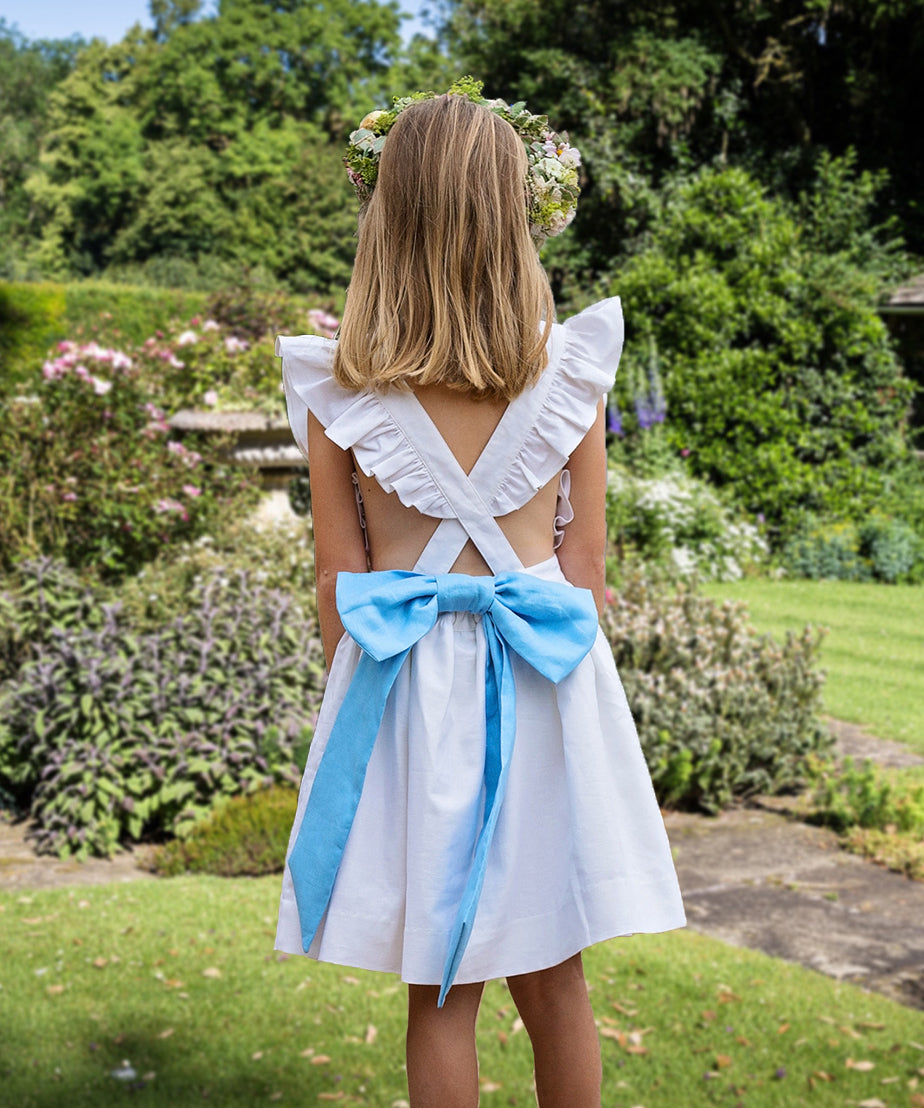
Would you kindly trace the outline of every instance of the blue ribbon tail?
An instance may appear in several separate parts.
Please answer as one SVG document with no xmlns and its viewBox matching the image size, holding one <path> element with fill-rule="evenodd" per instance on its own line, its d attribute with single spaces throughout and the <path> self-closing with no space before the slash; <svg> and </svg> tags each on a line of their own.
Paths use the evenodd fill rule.
<svg viewBox="0 0 924 1108">
<path fill-rule="evenodd" d="M 380 728 L 388 695 L 409 650 L 379 662 L 364 652 L 361 656 L 347 693 L 333 726 L 316 774 L 302 822 L 288 861 L 294 887 L 304 951 L 308 951 L 327 908 L 362 791 L 369 760 Z"/>
<path fill-rule="evenodd" d="M 485 812 L 471 867 L 450 938 L 437 1005 L 442 1007 L 453 982 L 469 941 L 485 877 L 487 857 L 505 794 L 510 761 L 514 745 L 516 729 L 515 684 L 509 652 L 505 642 L 497 633 L 491 617 L 486 614 L 483 620 L 487 648 L 485 701 L 486 707 Z"/>
</svg>

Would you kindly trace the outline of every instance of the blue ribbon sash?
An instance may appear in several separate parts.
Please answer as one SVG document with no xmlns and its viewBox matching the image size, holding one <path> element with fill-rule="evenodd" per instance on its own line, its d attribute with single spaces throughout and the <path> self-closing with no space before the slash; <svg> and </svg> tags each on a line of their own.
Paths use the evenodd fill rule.
<svg viewBox="0 0 924 1108">
<path fill-rule="evenodd" d="M 361 795 L 368 763 L 380 728 L 388 695 L 411 648 L 430 631 L 441 612 L 469 611 L 481 615 L 486 640 L 484 817 L 447 951 L 438 1003 L 442 1006 L 468 944 L 484 880 L 487 857 L 503 801 L 516 730 L 516 693 L 510 651 L 516 653 L 551 682 L 558 683 L 588 654 L 596 637 L 598 621 L 592 593 L 563 583 L 545 581 L 519 571 L 491 577 L 456 574 L 430 575 L 404 571 L 382 571 L 358 574 L 341 572 L 337 580 L 337 608 L 344 626 L 363 651 L 331 731 L 313 783 L 304 816 L 288 862 L 294 886 L 304 949 L 307 953 L 326 910 Z"/>
</svg>

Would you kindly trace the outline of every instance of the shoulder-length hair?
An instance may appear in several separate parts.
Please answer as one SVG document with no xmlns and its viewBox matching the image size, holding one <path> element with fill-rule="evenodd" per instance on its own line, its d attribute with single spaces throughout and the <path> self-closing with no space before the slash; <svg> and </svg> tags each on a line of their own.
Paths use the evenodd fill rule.
<svg viewBox="0 0 924 1108">
<path fill-rule="evenodd" d="M 537 379 L 547 363 L 546 345 L 554 314 L 551 291 L 529 232 L 526 196 L 527 153 L 514 129 L 495 113 L 458 95 L 446 95 L 410 105 L 399 114 L 385 142 L 374 192 L 360 220 L 358 249 L 333 364 L 333 375 L 340 384 L 351 389 L 439 384 L 483 396 L 513 398 Z"/>
</svg>

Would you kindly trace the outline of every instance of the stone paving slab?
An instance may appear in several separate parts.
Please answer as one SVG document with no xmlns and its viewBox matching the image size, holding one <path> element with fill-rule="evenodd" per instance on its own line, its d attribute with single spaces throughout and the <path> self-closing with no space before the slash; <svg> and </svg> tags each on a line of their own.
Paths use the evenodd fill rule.
<svg viewBox="0 0 924 1108">
<path fill-rule="evenodd" d="M 112 859 L 90 858 L 83 862 L 46 855 L 36 855 L 26 837 L 26 824 L 12 822 L 0 814 L 0 889 L 40 889 L 71 885 L 98 884 L 156 878 L 144 867 L 145 854 L 143 850 L 121 851 Z"/>
<path fill-rule="evenodd" d="M 759 950 L 886 994 L 906 1004 L 924 1008 L 924 886 L 840 849 L 832 831 L 802 824 L 776 812 L 742 807 L 711 817 L 669 812 L 666 822 L 691 928 L 733 944 Z"/>
</svg>

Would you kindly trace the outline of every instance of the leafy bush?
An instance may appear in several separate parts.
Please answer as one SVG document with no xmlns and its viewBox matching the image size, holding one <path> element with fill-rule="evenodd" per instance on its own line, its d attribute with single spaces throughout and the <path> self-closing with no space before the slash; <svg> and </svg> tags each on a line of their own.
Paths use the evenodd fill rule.
<svg viewBox="0 0 924 1108">
<path fill-rule="evenodd" d="M 842 847 L 913 879 L 924 880 L 924 786 L 919 779 L 904 780 L 900 774 L 886 772 L 868 759 L 859 764 L 849 757 L 839 764 L 817 763 L 809 766 L 810 791 L 799 800 L 800 815 L 809 822 L 829 827 L 838 832 Z"/>
<path fill-rule="evenodd" d="M 639 477 L 622 468 L 611 467 L 608 474 L 607 491 L 607 518 L 608 536 L 623 560 L 631 562 L 635 558 L 666 568 L 682 576 L 696 575 L 703 579 L 728 580 L 739 578 L 747 567 L 760 564 L 766 558 L 767 546 L 756 526 L 736 518 L 707 484 L 677 471 L 650 478 Z"/>
<path fill-rule="evenodd" d="M 222 876 L 257 876 L 282 872 L 285 854 L 297 804 L 297 789 L 282 787 L 273 787 L 230 799 L 220 805 L 192 827 L 187 837 L 158 846 L 153 855 L 153 870 L 164 876 L 175 876 L 187 872 L 212 874 Z"/>
<path fill-rule="evenodd" d="M 924 880 L 924 838 L 920 832 L 913 834 L 900 833 L 893 830 L 883 830 L 854 827 L 842 836 L 842 843 L 847 849 L 870 859 L 876 863 L 915 880 Z"/>
<path fill-rule="evenodd" d="M 879 580 L 890 583 L 920 581 L 924 576 L 924 543 L 907 523 L 875 513 L 859 524 L 844 520 L 831 523 L 808 520 L 784 547 L 782 558 L 784 568 L 793 575 L 816 579 L 831 579 L 860 581 Z"/>
<path fill-rule="evenodd" d="M 93 594 L 68 566 L 47 556 L 17 564 L 6 583 L 7 589 L 0 593 L 0 683 L 14 677 L 23 663 L 46 643 L 55 632 L 71 633 L 98 623 L 100 616 Z"/>
<path fill-rule="evenodd" d="M 648 371 L 655 348 L 667 412 L 664 431 L 675 455 L 684 454 L 692 473 L 730 491 L 750 515 L 763 514 L 781 546 L 803 511 L 860 520 L 882 497 L 886 473 L 908 456 L 904 423 L 913 386 L 903 375 L 883 322 L 875 310 L 879 274 L 867 275 L 848 250 L 828 254 L 813 249 L 813 227 L 801 225 L 783 202 L 773 199 L 744 170 L 706 169 L 666 191 L 660 213 L 642 250 L 614 276 L 612 291 L 621 293 L 634 330 L 615 389 L 623 410 L 632 408 L 633 390 Z"/>
<path fill-rule="evenodd" d="M 216 568 L 194 587 L 186 610 L 155 629 L 138 632 L 115 604 L 98 603 L 98 614 L 85 629 L 52 628 L 45 641 L 0 690 L 0 787 L 31 813 L 39 850 L 63 854 L 110 854 L 120 842 L 187 831 L 219 798 L 278 782 L 296 783 L 306 754 L 323 683 L 324 663 L 316 619 L 290 595 L 262 586 L 247 572 L 224 573 Z"/>
<path fill-rule="evenodd" d="M 907 523 L 900 519 L 891 519 L 875 513 L 858 526 L 860 553 L 870 561 L 874 578 L 891 583 L 902 581 L 920 581 L 924 575 L 924 543 Z"/>
<path fill-rule="evenodd" d="M 289 480 L 287 487 L 287 492 L 289 504 L 293 512 L 300 517 L 309 517 L 311 509 L 311 502 L 310 479 L 307 471 L 296 475 Z"/>
<path fill-rule="evenodd" d="M 187 325 L 168 334 L 159 332 L 145 341 L 135 358 L 146 373 L 158 403 L 170 412 L 188 406 L 209 409 L 263 411 L 272 416 L 282 415 L 283 401 L 279 362 L 274 353 L 274 335 L 276 331 L 332 333 L 323 323 L 339 326 L 339 321 L 324 310 L 300 307 L 295 298 L 281 293 L 261 294 L 243 288 L 211 298 L 210 306 L 216 308 L 220 318 L 194 316 Z"/>
<path fill-rule="evenodd" d="M 197 586 L 213 576 L 246 573 L 252 581 L 262 587 L 292 594 L 308 617 L 316 619 L 316 600 L 314 588 L 314 555 L 310 528 L 302 522 L 278 521 L 271 525 L 257 528 L 245 518 L 226 522 L 214 535 L 206 535 L 166 552 L 147 565 L 136 575 L 111 586 L 108 591 L 109 598 L 119 602 L 124 617 L 138 630 L 154 630 L 194 604 Z"/>
<path fill-rule="evenodd" d="M 803 529 L 787 542 L 782 554 L 783 567 L 792 575 L 814 579 L 868 580 L 872 577 L 870 568 L 860 556 L 857 527 L 853 522 L 841 522 L 811 526 L 803 525 Z"/>
<path fill-rule="evenodd" d="M 308 307 L 307 299 L 279 290 L 263 291 L 244 284 L 228 286 L 210 296 L 205 308 L 205 316 L 215 320 L 236 336 L 253 342 L 265 337 L 283 333 L 296 334 L 315 329 L 322 319 L 332 325 L 319 332 L 329 334 L 339 326 L 339 320 L 326 311 Z"/>
<path fill-rule="evenodd" d="M 820 636 L 808 628 L 800 637 L 789 635 L 783 645 L 753 632 L 742 604 L 718 603 L 701 596 L 686 584 L 669 591 L 637 575 L 605 607 L 602 619 L 631 706 L 659 800 L 665 804 L 717 811 L 739 798 L 788 790 L 802 783 L 808 756 L 826 751 L 833 740 L 817 716 L 822 677 L 815 667 Z"/>
<path fill-rule="evenodd" d="M 859 766 L 849 756 L 837 768 L 827 764 L 811 766 L 812 787 L 811 810 L 807 817 L 809 821 L 826 826 L 843 833 L 857 828 L 871 830 L 924 834 L 924 784 L 903 788 L 890 781 L 867 759 Z"/>
<path fill-rule="evenodd" d="M 22 558 L 41 552 L 66 559 L 73 566 L 90 568 L 104 576 L 116 576 L 135 570 L 167 544 L 195 537 L 210 528 L 222 512 L 242 510 L 256 495 L 248 477 L 209 462 L 191 445 L 169 439 L 163 410 L 152 402 L 147 374 L 124 353 L 92 343 L 83 345 L 60 343 L 56 357 L 47 361 L 33 385 L 35 394 L 0 397 L 0 456 L 8 459 L 5 480 L 0 488 L 0 556 L 6 569 Z"/>
</svg>

